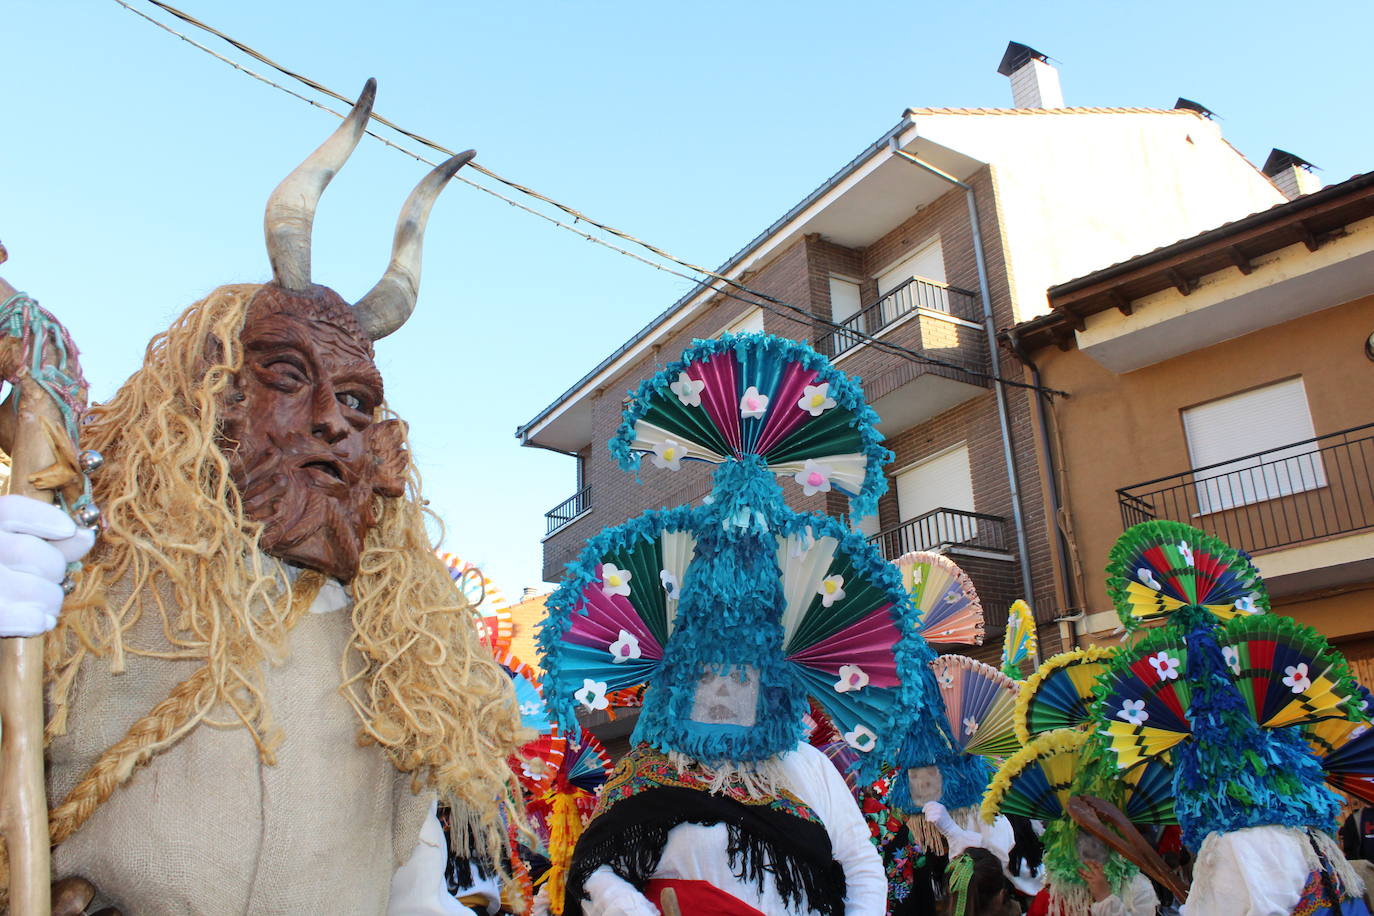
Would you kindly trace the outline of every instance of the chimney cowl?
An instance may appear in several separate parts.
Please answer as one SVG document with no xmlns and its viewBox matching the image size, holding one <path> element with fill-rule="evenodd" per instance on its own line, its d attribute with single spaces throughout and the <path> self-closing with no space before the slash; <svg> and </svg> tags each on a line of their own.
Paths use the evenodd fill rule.
<svg viewBox="0 0 1374 916">
<path fill-rule="evenodd" d="M 1018 42 L 1010 42 L 998 68 L 999 73 L 1010 78 L 1013 107 L 1020 109 L 1061 109 L 1065 107 L 1058 71 L 1044 54 Z"/>
<path fill-rule="evenodd" d="M 1313 171 L 1316 167 L 1305 159 L 1283 150 L 1273 148 L 1261 170 L 1288 199 L 1292 200 L 1321 189 L 1322 183 L 1319 177 Z"/>
<path fill-rule="evenodd" d="M 997 72 L 1001 75 L 1009 77 L 1028 62 L 1034 60 L 1048 62 L 1048 56 L 1026 45 L 1014 41 L 1010 41 L 998 68 Z"/>
</svg>

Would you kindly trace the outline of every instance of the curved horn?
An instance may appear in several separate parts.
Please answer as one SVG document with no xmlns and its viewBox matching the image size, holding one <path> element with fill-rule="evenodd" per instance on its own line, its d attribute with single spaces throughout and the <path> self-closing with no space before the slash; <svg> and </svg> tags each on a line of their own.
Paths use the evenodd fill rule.
<svg viewBox="0 0 1374 916">
<path fill-rule="evenodd" d="M 267 248 L 276 284 L 288 290 L 304 290 L 311 284 L 311 238 L 314 213 L 324 189 L 353 152 L 369 121 L 376 91 L 376 79 L 369 79 L 352 110 L 339 128 L 277 186 L 267 202 L 264 220 Z"/>
<path fill-rule="evenodd" d="M 438 194 L 453 175 L 476 155 L 474 150 L 468 150 L 447 160 L 434 169 L 419 183 L 406 200 L 397 222 L 390 264 L 381 280 L 354 306 L 353 313 L 370 340 L 378 340 L 398 330 L 410 316 L 416 304 L 421 270 L 423 235 L 431 208 Z"/>
</svg>

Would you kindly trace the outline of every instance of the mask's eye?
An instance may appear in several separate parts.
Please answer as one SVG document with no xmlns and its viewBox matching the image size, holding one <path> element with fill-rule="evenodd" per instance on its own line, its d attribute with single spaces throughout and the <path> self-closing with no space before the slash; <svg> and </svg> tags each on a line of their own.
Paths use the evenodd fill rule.
<svg viewBox="0 0 1374 916">
<path fill-rule="evenodd" d="M 363 401 L 355 394 L 346 392 L 342 392 L 337 395 L 337 400 L 346 407 L 355 411 L 361 411 L 363 406 Z"/>
</svg>

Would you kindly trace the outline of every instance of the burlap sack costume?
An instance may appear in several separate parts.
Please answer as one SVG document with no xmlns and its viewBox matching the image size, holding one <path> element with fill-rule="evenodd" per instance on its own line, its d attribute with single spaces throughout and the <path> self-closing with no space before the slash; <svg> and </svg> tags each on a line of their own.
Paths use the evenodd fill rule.
<svg viewBox="0 0 1374 916">
<path fill-rule="evenodd" d="M 91 816 L 90 820 L 54 851 L 54 874 L 87 876 L 110 904 L 123 905 L 128 916 L 169 916 L 190 913 L 301 914 L 314 912 L 384 914 L 393 871 L 414 851 L 433 793 L 411 793 L 412 775 L 399 772 L 376 745 L 359 747 L 357 716 L 338 691 L 340 663 L 350 631 L 351 598 L 331 579 L 290 634 L 287 661 L 267 668 L 266 687 L 276 720 L 284 733 L 276 766 L 264 766 L 246 729 L 201 726 L 140 770 Z M 202 663 L 130 655 L 125 673 L 113 676 L 104 660 L 83 665 L 72 692 L 71 729 L 49 747 L 49 792 L 62 799 L 100 754 Z M 147 615 L 129 632 L 130 643 L 147 647 L 163 640 L 157 615 Z"/>
</svg>

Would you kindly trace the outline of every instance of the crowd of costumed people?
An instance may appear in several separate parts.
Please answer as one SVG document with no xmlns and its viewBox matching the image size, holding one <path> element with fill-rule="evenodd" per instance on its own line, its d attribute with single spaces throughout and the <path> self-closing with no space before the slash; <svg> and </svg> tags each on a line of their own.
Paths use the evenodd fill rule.
<svg viewBox="0 0 1374 916">
<path fill-rule="evenodd" d="M 944 555 L 914 551 L 890 563 L 855 528 L 888 487 L 878 419 L 857 384 L 804 344 L 758 333 L 698 341 L 631 395 L 609 450 L 626 472 L 714 464 L 713 489 L 699 504 L 655 509 L 591 537 L 547 602 L 536 667 L 512 654 L 510 612 L 484 600 L 489 582 L 469 564 L 433 552 L 406 426 L 387 409 L 373 345 L 402 326 L 417 303 L 422 233 L 439 190 L 474 154 L 458 154 L 426 176 L 402 206 L 390 266 L 374 289 L 353 305 L 310 276 L 311 227 L 318 202 L 367 127 L 376 84 L 370 82 L 344 123 L 273 191 L 264 216 L 272 282 L 218 287 L 151 342 L 142 365 L 110 400 L 87 412 L 75 345 L 53 316 L 0 280 L 0 357 L 23 356 L 3 373 L 21 389 L 18 423 L 0 425 L 18 488 L 56 497 L 0 496 L 0 636 L 6 639 L 4 747 L 3 781 L 0 910 L 61 915 L 345 912 L 424 916 L 509 913 L 608 916 L 700 914 L 1186 916 L 1369 915 L 1362 874 L 1374 845 L 1374 757 L 1369 695 L 1319 633 L 1273 611 L 1251 558 L 1191 526 L 1156 520 L 1126 530 L 1106 560 L 1107 586 L 1126 635 L 1114 645 L 1076 649 L 1038 663 L 1033 612 L 1022 602 L 1009 608 L 1000 670 L 955 651 L 984 642 L 983 608 L 969 578 Z M 628 752 L 615 763 L 583 720 L 637 710 Z M 820 497 L 840 516 L 796 511 L 791 496 Z"/>
<path fill-rule="evenodd" d="M 715 464 L 713 489 L 698 505 L 653 510 L 592 537 L 548 602 L 539 637 L 542 677 L 492 647 L 517 688 L 525 723 L 540 734 L 511 758 L 528 814 L 511 801 L 508 857 L 483 871 L 492 887 L 484 912 L 649 916 L 656 914 L 907 914 L 1099 916 L 1284 916 L 1328 913 L 1365 916 L 1363 844 L 1374 823 L 1359 807 L 1374 798 L 1374 734 L 1367 725 L 1368 695 L 1319 633 L 1271 611 L 1262 580 L 1247 555 L 1186 524 L 1150 521 L 1124 532 L 1106 562 L 1107 583 L 1125 634 L 1117 644 L 1077 648 L 1039 662 L 1033 610 L 1021 600 L 1007 610 L 1000 669 L 957 652 L 984 643 L 984 610 L 970 577 L 941 553 L 913 552 L 889 562 L 843 521 L 789 508 L 786 492 L 842 494 L 852 520 L 874 510 L 889 458 L 859 385 L 803 344 L 757 333 L 698 342 L 635 392 L 609 448 L 623 469 L 636 474 L 643 460 L 670 472 L 693 460 Z M 628 753 L 614 766 L 578 715 L 638 709 Z M 517 876 L 499 897 L 495 875 Z M 1351 812 L 1344 850 L 1336 829 Z"/>
</svg>

